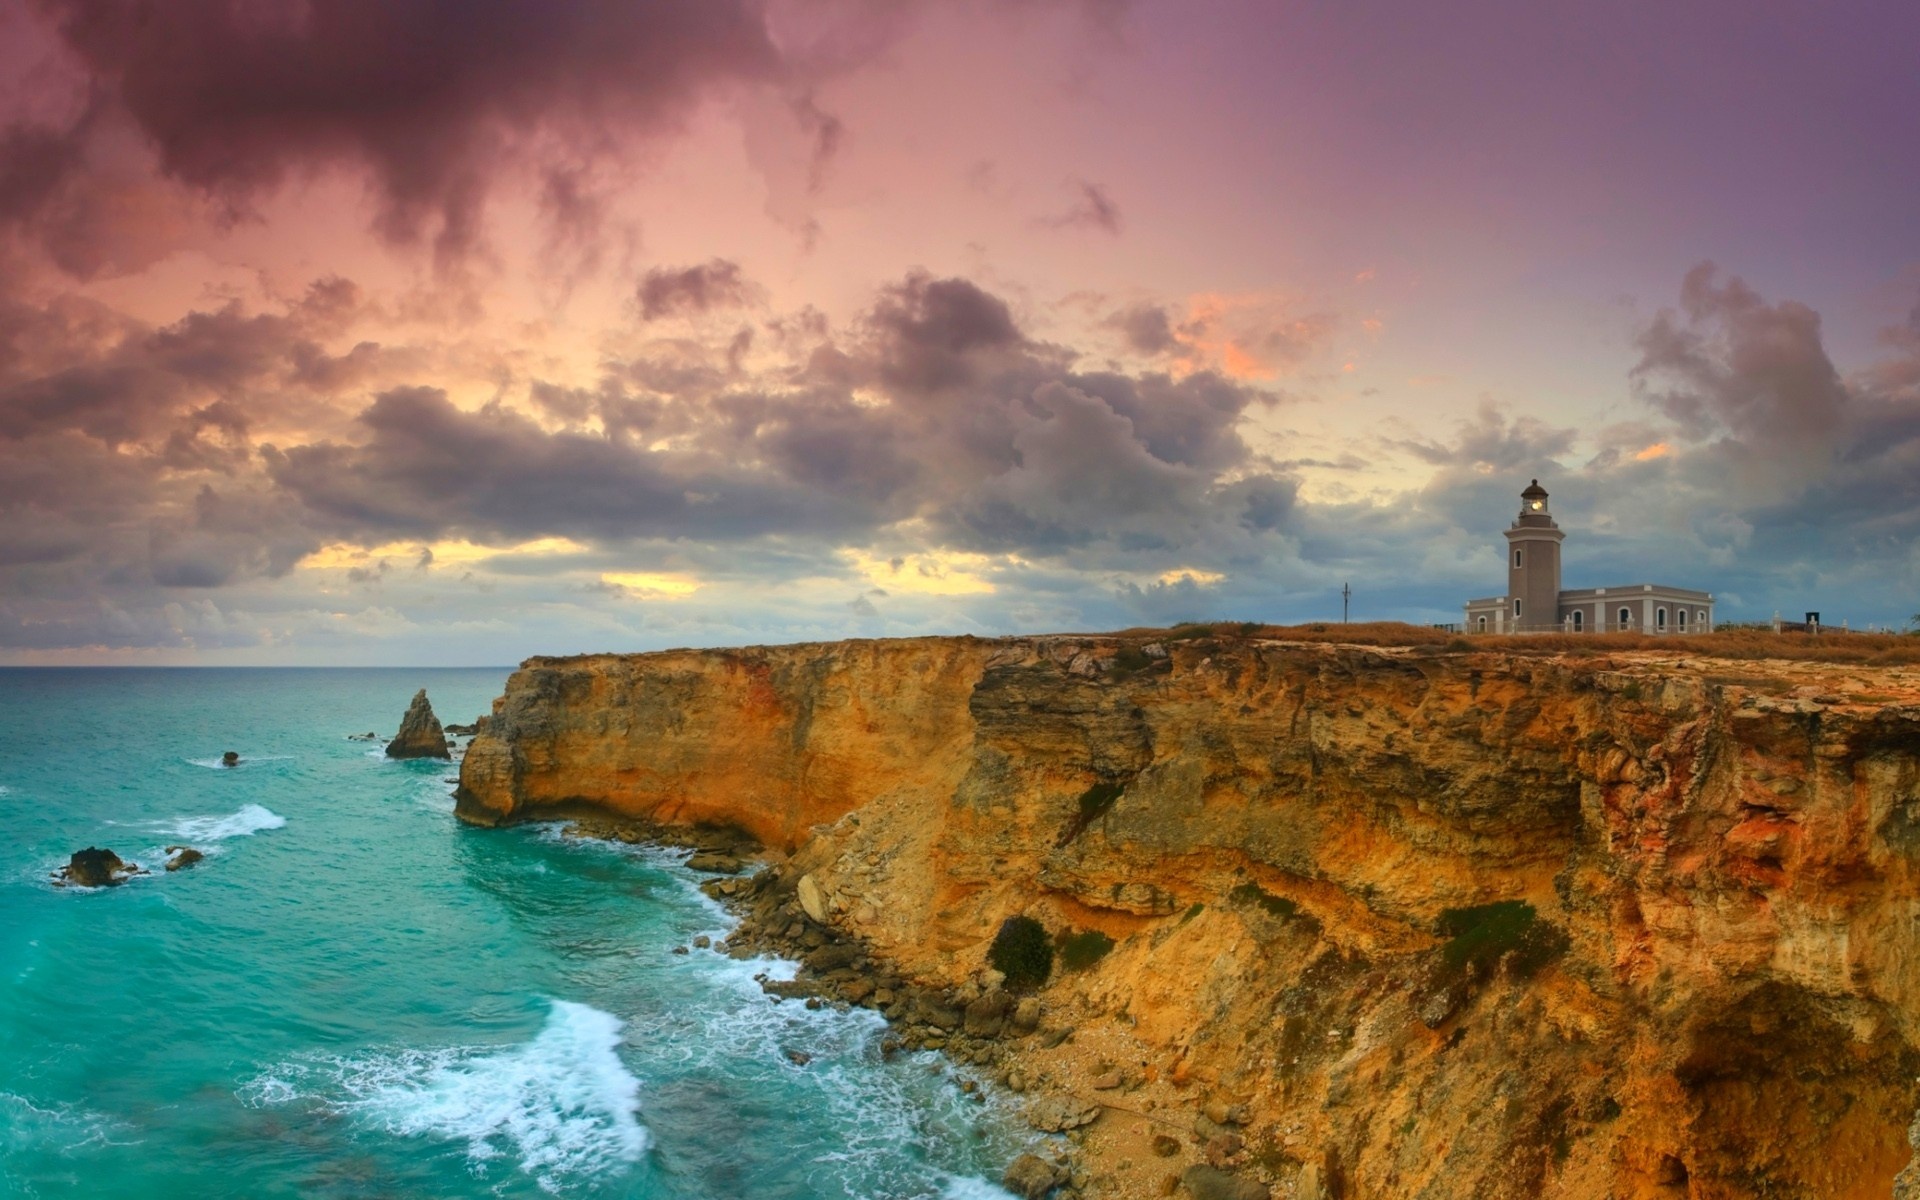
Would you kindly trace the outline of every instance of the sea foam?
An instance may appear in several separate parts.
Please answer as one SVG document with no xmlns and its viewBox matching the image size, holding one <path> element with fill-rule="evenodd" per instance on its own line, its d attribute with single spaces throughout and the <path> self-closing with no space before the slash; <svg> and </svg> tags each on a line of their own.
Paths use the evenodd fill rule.
<svg viewBox="0 0 1920 1200">
<path fill-rule="evenodd" d="M 611 1014 L 584 1004 L 556 1000 L 542 1029 L 530 1043 L 513 1047 L 469 1047 L 431 1051 L 409 1050 L 278 1068 L 242 1089 L 241 1100 L 254 1105 L 283 1104 L 301 1097 L 316 1072 L 329 1105 L 400 1136 L 425 1136 L 466 1141 L 468 1158 L 477 1166 L 509 1154 L 543 1190 L 557 1194 L 571 1182 L 637 1162 L 650 1146 L 649 1133 L 636 1117 L 640 1084 L 617 1055 L 623 1023 Z"/>
<path fill-rule="evenodd" d="M 179 818 L 161 825 L 161 832 L 186 841 L 199 842 L 216 841 L 238 836 L 248 836 L 260 831 L 283 827 L 287 823 L 285 818 L 258 804 L 248 804 L 236 812 L 224 815 Z"/>
</svg>

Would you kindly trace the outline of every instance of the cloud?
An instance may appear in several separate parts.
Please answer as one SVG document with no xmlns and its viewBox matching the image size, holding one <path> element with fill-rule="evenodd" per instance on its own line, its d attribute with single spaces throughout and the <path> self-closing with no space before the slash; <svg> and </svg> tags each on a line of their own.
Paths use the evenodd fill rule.
<svg viewBox="0 0 1920 1200">
<path fill-rule="evenodd" d="M 706 263 L 678 269 L 656 268 L 646 272 L 636 292 L 642 319 L 650 322 L 667 316 L 704 314 L 711 311 L 746 306 L 762 295 L 759 288 L 744 277 L 737 263 L 717 258 Z"/>
<path fill-rule="evenodd" d="M 1797 301 L 1769 304 L 1737 276 L 1722 281 L 1714 264 L 1703 263 L 1689 271 L 1682 284 L 1679 310 L 1663 310 L 1636 339 L 1642 356 L 1630 375 L 1641 398 L 1676 422 L 1683 434 L 1696 442 L 1725 433 L 1757 447 L 1820 454 L 1848 420 L 1849 393 L 1822 345 L 1820 315 Z"/>
<path fill-rule="evenodd" d="M 593 146 L 674 128 L 705 94 L 726 84 L 777 81 L 786 69 L 757 4 L 736 0 L 678 0 L 642 5 L 586 0 L 498 0 L 476 5 L 451 5 L 431 0 L 352 0 L 312 5 L 233 5 L 221 0 L 183 0 L 154 7 L 127 0 L 47 0 L 42 9 L 96 90 L 90 110 L 67 130 L 29 130 L 15 154 L 72 171 L 92 126 L 109 117 L 127 121 L 149 141 L 164 174 L 241 210 L 290 177 L 343 166 L 366 170 L 378 191 L 377 229 L 396 243 L 432 237 L 445 256 L 462 254 L 477 242 L 482 206 L 496 173 L 513 153 L 593 157 Z"/>
<path fill-rule="evenodd" d="M 1044 224 L 1056 228 L 1076 228 L 1094 230 L 1117 236 L 1123 232 L 1124 222 L 1120 208 L 1102 186 L 1082 180 L 1074 184 L 1076 199 L 1066 211 L 1045 219 Z"/>
</svg>

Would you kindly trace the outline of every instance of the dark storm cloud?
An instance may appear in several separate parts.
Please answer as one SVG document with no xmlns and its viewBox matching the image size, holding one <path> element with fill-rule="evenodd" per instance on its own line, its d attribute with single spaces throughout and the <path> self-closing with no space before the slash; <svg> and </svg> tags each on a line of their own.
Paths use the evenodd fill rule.
<svg viewBox="0 0 1920 1200">
<path fill-rule="evenodd" d="M 353 537 L 464 535 L 494 541 L 557 533 L 611 540 L 652 537 L 726 538 L 780 532 L 829 532 L 849 520 L 828 497 L 803 491 L 783 481 L 677 452 L 648 451 L 594 435 L 547 432 L 520 414 L 497 406 L 464 413 L 436 388 L 406 388 L 385 392 L 359 417 L 371 436 L 361 445 L 326 443 L 266 450 L 267 471 L 276 484 L 301 500 L 325 524 Z"/>
<path fill-rule="evenodd" d="M 128 0 L 41 0 L 39 6 L 92 78 L 93 105 L 72 130 L 23 130 L 10 136 L 9 176 L 39 164 L 31 178 L 48 181 L 104 113 L 125 118 L 149 138 L 166 175 L 240 207 L 289 176 L 341 163 L 368 169 L 378 186 L 380 231 L 397 242 L 432 235 L 444 252 L 457 254 L 475 242 L 482 204 L 502 154 L 546 140 L 569 148 L 674 125 L 709 88 L 731 82 L 778 80 L 784 65 L 766 30 L 761 5 L 743 0 L 484 0 L 333 0 L 314 4 L 236 5 L 220 0 L 175 0 L 157 5 Z"/>
<path fill-rule="evenodd" d="M 672 315 L 702 314 L 719 309 L 738 308 L 751 303 L 761 294 L 759 288 L 746 278 L 737 263 L 717 258 L 706 263 L 678 269 L 657 268 L 646 272 L 636 292 L 643 320 L 651 321 Z"/>
<path fill-rule="evenodd" d="M 616 364 L 596 390 L 533 384 L 531 407 L 564 423 L 551 429 L 501 403 L 465 412 L 434 388 L 389 389 L 359 416 L 361 437 L 273 448 L 265 456 L 273 483 L 299 500 L 329 535 L 364 541 L 461 536 L 483 541 L 557 535 L 598 542 L 674 537 L 725 541 L 800 534 L 859 543 L 903 519 L 922 519 L 958 546 L 1054 553 L 1087 546 L 1131 551 L 1170 546 L 1207 524 L 1263 534 L 1286 523 L 1293 484 L 1276 478 L 1214 487 L 1227 471 L 1261 478 L 1235 426 L 1260 393 L 1216 376 L 1077 372 L 1072 352 L 1028 339 L 1005 302 L 969 281 L 916 274 L 884 290 L 844 342 L 801 349 L 796 367 L 741 381 L 711 362 L 731 355 L 724 345 Z"/>
</svg>

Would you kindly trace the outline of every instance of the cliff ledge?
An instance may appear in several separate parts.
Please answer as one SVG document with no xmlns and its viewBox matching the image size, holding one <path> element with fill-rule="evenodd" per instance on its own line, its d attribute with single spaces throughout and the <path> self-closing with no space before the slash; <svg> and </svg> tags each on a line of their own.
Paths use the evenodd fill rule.
<svg viewBox="0 0 1920 1200">
<path fill-rule="evenodd" d="M 1911 1155 L 1906 1133 L 1920 1099 L 1920 669 L 1702 659 L 1679 650 L 1548 657 L 1430 647 L 1394 649 L 1227 638 L 1057 637 L 907 640 L 530 660 L 516 674 L 462 763 L 458 815 L 484 825 L 591 815 L 751 833 L 821 918 L 923 983 L 993 987 L 984 954 L 1005 919 L 1023 913 L 1081 949 L 1039 993 L 1050 1015 L 1100 1056 L 1034 1053 L 1031 1070 L 1055 1087 L 1146 1115 L 1236 1108 L 1246 1121 L 1213 1158 L 1289 1197 L 1887 1197 Z M 1157 1159 L 1118 1118 L 1087 1129 L 1091 1196 L 1146 1196 L 1199 1152 Z"/>
</svg>

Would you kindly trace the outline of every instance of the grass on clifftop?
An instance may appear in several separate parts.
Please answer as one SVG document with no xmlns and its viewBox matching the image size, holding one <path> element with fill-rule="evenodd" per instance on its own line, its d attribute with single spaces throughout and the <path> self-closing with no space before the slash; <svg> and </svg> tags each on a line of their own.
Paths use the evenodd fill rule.
<svg viewBox="0 0 1920 1200">
<path fill-rule="evenodd" d="M 1467 635 L 1398 622 L 1320 622 L 1290 626 L 1232 622 L 1188 623 L 1167 629 L 1134 628 L 1117 635 L 1146 642 L 1175 642 L 1208 638 L 1219 640 L 1258 639 L 1390 647 L 1422 647 L 1444 652 L 1487 652 L 1526 656 L 1593 655 L 1635 651 L 1650 651 L 1731 659 L 1811 661 L 1875 666 L 1920 665 L 1920 635 L 1885 633 L 1775 633 L 1768 629 L 1740 628 L 1701 634 L 1592 633 L 1588 634 Z"/>
</svg>

